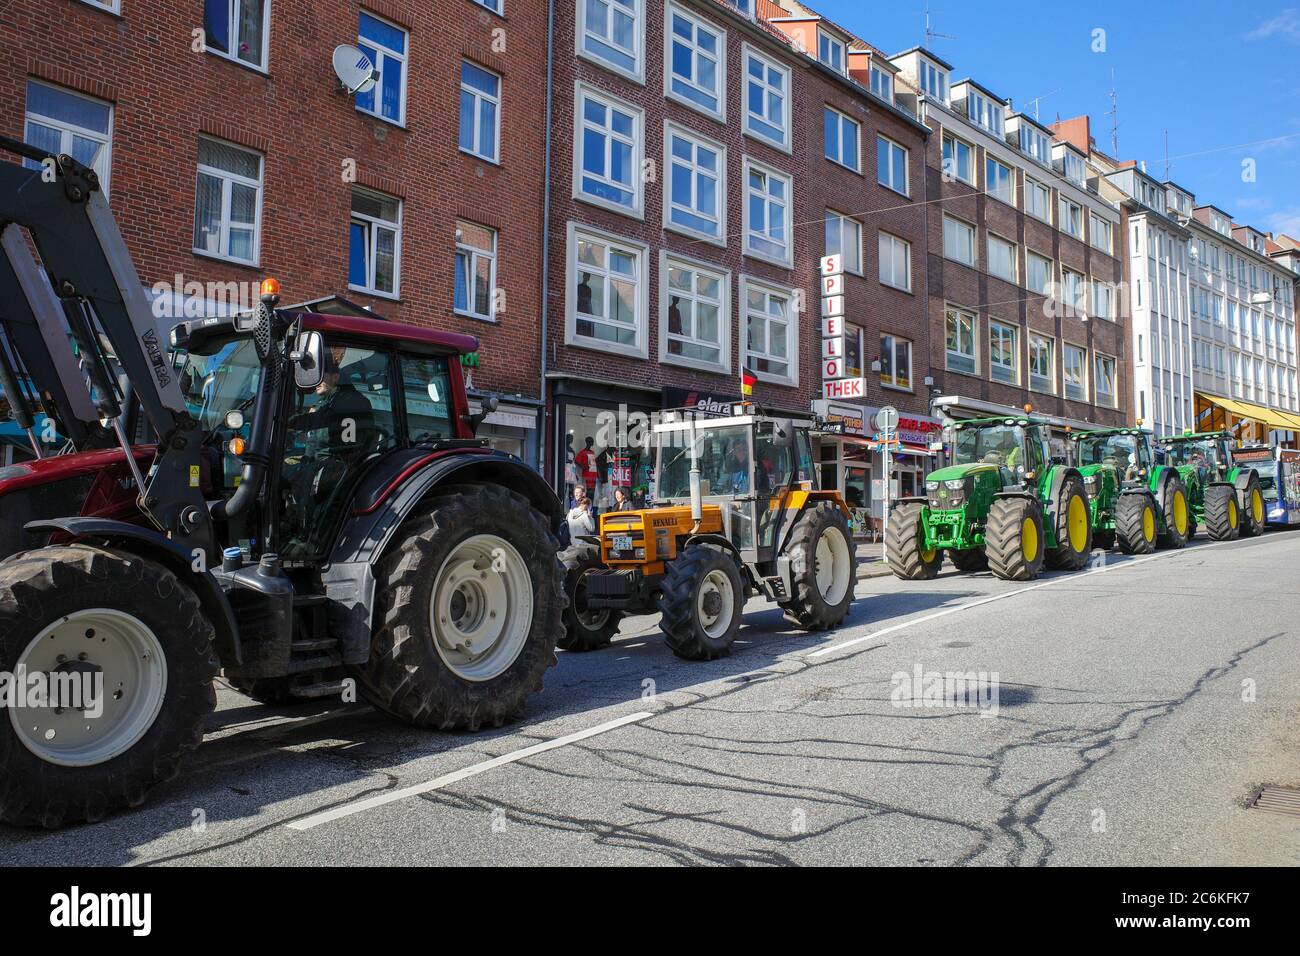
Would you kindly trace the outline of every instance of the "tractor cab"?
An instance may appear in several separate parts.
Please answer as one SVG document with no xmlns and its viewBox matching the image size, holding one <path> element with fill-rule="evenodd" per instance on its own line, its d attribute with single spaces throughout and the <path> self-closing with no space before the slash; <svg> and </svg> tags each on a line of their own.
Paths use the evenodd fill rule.
<svg viewBox="0 0 1300 956">
<path fill-rule="evenodd" d="M 995 466 L 1004 488 L 1032 485 L 1035 479 L 1042 474 L 1050 459 L 1043 425 L 1026 418 L 1003 418 L 999 419 L 978 419 L 959 422 L 953 425 L 953 464 L 952 468 L 960 469 L 963 477 L 971 472 L 982 470 L 979 466 Z"/>
<path fill-rule="evenodd" d="M 1150 441 L 1150 434 L 1136 427 L 1075 433 L 1072 437 L 1075 441 L 1077 464 L 1086 476 L 1094 472 L 1100 467 L 1112 468 L 1119 477 L 1121 486 L 1126 488 L 1144 486 L 1156 463 Z"/>
<path fill-rule="evenodd" d="M 1224 432 L 1194 433 L 1189 431 L 1180 436 L 1170 437 L 1161 440 L 1170 464 L 1182 468 L 1190 468 L 1197 472 L 1203 481 L 1225 480 L 1232 466 L 1232 456 L 1229 433 Z"/>
</svg>

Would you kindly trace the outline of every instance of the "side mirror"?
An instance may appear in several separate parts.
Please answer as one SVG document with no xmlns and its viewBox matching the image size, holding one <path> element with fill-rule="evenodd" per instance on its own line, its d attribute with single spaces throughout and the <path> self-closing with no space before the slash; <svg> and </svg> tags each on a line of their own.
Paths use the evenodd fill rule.
<svg viewBox="0 0 1300 956">
<path fill-rule="evenodd" d="M 472 432 L 476 434 L 479 427 L 487 417 L 496 411 L 499 406 L 499 396 L 495 393 L 490 393 L 483 398 L 481 404 L 481 410 L 477 413 L 467 416 Z"/>
<path fill-rule="evenodd" d="M 294 364 L 295 385 L 301 391 L 311 391 L 317 388 L 323 380 L 324 371 L 323 350 L 323 337 L 318 331 L 304 331 L 299 333 L 293 350 L 290 357 Z"/>
</svg>

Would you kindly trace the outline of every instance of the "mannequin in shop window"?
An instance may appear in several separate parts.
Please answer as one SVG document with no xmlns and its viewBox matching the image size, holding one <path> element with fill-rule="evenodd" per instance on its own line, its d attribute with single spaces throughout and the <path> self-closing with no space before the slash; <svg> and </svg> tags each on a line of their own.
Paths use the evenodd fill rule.
<svg viewBox="0 0 1300 956">
<path fill-rule="evenodd" d="M 596 454 L 594 450 L 594 437 L 588 436 L 585 440 L 585 447 L 576 454 L 575 461 L 581 482 L 585 485 L 589 496 L 595 493 L 598 475 L 596 464 Z"/>
</svg>

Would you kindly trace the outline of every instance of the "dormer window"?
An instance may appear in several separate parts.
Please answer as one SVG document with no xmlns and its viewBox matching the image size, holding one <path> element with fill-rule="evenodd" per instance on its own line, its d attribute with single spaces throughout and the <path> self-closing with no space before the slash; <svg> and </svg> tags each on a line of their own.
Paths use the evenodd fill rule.
<svg viewBox="0 0 1300 956">
<path fill-rule="evenodd" d="M 1021 152 L 1045 166 L 1050 166 L 1050 141 L 1046 135 L 1032 126 L 1022 122 L 1019 128 L 1019 141 Z"/>
<path fill-rule="evenodd" d="M 846 73 L 846 48 L 844 42 L 819 28 L 818 35 L 818 58 L 821 63 L 842 74 Z"/>
<path fill-rule="evenodd" d="M 1076 154 L 1067 150 L 1063 154 L 1063 173 L 1068 180 L 1080 185 L 1085 184 L 1086 173 L 1084 160 Z"/>
<path fill-rule="evenodd" d="M 873 65 L 870 70 L 870 86 L 871 92 L 880 98 L 892 104 L 894 100 L 893 76 L 887 71 Z"/>
<path fill-rule="evenodd" d="M 922 59 L 919 62 L 919 76 L 921 89 L 929 97 L 945 105 L 948 105 L 948 73 L 926 60 Z"/>
<path fill-rule="evenodd" d="M 1002 137 L 1004 117 L 1003 105 L 969 87 L 966 100 L 968 118 L 974 123 L 982 127 L 1000 138 Z"/>
<path fill-rule="evenodd" d="M 754 7 L 757 0 L 731 0 L 732 5 L 742 14 L 752 19 L 754 18 Z"/>
</svg>

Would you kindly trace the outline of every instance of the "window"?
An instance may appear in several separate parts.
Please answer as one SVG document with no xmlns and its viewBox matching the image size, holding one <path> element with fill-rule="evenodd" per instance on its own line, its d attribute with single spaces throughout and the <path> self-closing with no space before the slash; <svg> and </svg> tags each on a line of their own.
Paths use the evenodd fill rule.
<svg viewBox="0 0 1300 956">
<path fill-rule="evenodd" d="M 194 240 L 194 251 L 250 264 L 256 263 L 259 251 L 262 178 L 262 157 L 257 153 L 214 140 L 199 138 Z"/>
<path fill-rule="evenodd" d="M 1000 322 L 990 321 L 990 375 L 994 381 L 1015 385 L 1019 383 L 1018 368 L 1018 329 Z"/>
<path fill-rule="evenodd" d="M 407 31 L 362 11 L 359 16 L 359 46 L 370 58 L 379 74 L 378 80 L 372 88 L 355 96 L 356 109 L 398 124 L 404 124 L 407 59 Z"/>
<path fill-rule="evenodd" d="M 975 263 L 975 232 L 974 227 L 960 220 L 944 215 L 944 253 L 946 257 L 973 267 Z"/>
<path fill-rule="evenodd" d="M 575 152 L 577 168 L 575 196 L 639 216 L 642 206 L 641 178 L 638 174 L 643 148 L 642 113 L 619 101 L 602 95 L 587 87 L 578 85 L 578 114 L 581 120 Z"/>
<path fill-rule="evenodd" d="M 909 195 L 908 158 L 908 150 L 882 136 L 878 136 L 877 145 L 877 170 L 878 182 L 903 195 Z"/>
<path fill-rule="evenodd" d="M 1063 158 L 1062 167 L 1065 177 L 1078 185 L 1084 185 L 1086 174 L 1085 164 L 1083 158 L 1066 148 L 1062 153 Z"/>
<path fill-rule="evenodd" d="M 1062 266 L 1062 284 L 1061 301 L 1066 315 L 1075 315 L 1086 316 L 1087 302 L 1087 288 L 1082 275 Z"/>
<path fill-rule="evenodd" d="M 1016 282 L 1018 278 L 1017 257 L 1017 250 L 1016 245 L 990 233 L 988 237 L 988 270 L 990 274 L 1011 282 Z"/>
<path fill-rule="evenodd" d="M 939 68 L 927 60 L 919 59 L 920 83 L 922 91 L 929 97 L 946 105 L 948 101 L 948 72 Z"/>
<path fill-rule="evenodd" d="M 745 74 L 746 132 L 784 149 L 789 149 L 790 111 L 790 69 L 771 60 L 746 46 L 744 50 Z"/>
<path fill-rule="evenodd" d="M 667 38 L 664 94 L 720 119 L 725 115 L 725 33 L 670 2 L 665 9 L 668 22 L 666 26 Z"/>
<path fill-rule="evenodd" d="M 399 200 L 379 193 L 354 187 L 352 195 L 352 208 L 349 249 L 349 287 L 376 294 L 394 296 L 398 295 L 401 222 L 401 204 Z"/>
<path fill-rule="evenodd" d="M 792 183 L 789 177 L 747 159 L 745 164 L 746 182 L 746 201 L 744 209 L 744 224 L 746 236 L 745 251 L 750 254 L 769 259 L 788 266 L 791 262 L 790 231 L 791 206 L 790 197 Z"/>
<path fill-rule="evenodd" d="M 644 27 L 644 0 L 576 0 L 578 8 L 577 44 L 579 53 L 597 61 L 602 65 L 635 79 L 641 79 L 644 68 L 641 55 Z"/>
<path fill-rule="evenodd" d="M 459 148 L 463 151 L 492 162 L 497 162 L 499 158 L 499 144 L 500 76 L 466 62 L 461 64 Z"/>
<path fill-rule="evenodd" d="M 1046 295 L 1050 294 L 1053 277 L 1053 266 L 1050 259 L 1027 250 L 1026 255 L 1027 274 L 1026 279 L 1026 288 L 1038 294 Z"/>
<path fill-rule="evenodd" d="M 1063 375 L 1065 386 L 1065 398 L 1080 401 L 1087 401 L 1088 397 L 1087 384 L 1087 353 L 1086 349 L 1066 344 L 1063 351 Z"/>
<path fill-rule="evenodd" d="M 112 105 L 35 81 L 28 81 L 24 139 L 28 144 L 44 149 L 53 154 L 66 154 L 85 165 L 94 169 L 106 194 L 111 170 L 111 145 Z M 33 160 L 26 160 L 26 165 L 34 169 L 40 166 Z"/>
<path fill-rule="evenodd" d="M 455 277 L 454 308 L 457 313 L 474 318 L 490 320 L 495 318 L 494 291 L 496 287 L 497 235 L 495 230 L 457 219 L 455 241 Z"/>
<path fill-rule="evenodd" d="M 725 148 L 691 134 L 671 124 L 666 127 L 667 162 L 669 167 L 670 187 L 668 200 L 665 204 L 665 225 L 705 238 L 725 240 Z"/>
<path fill-rule="evenodd" d="M 881 283 L 907 291 L 911 291 L 910 254 L 910 243 L 882 231 L 879 235 L 879 278 Z"/>
<path fill-rule="evenodd" d="M 845 45 L 842 41 L 819 29 L 818 34 L 818 60 L 832 69 L 842 74 L 846 72 Z"/>
<path fill-rule="evenodd" d="M 684 261 L 669 258 L 666 254 L 661 272 L 666 287 L 661 294 L 661 357 L 663 361 L 726 371 L 730 368 L 728 291 L 730 279 L 727 274 Z"/>
<path fill-rule="evenodd" d="M 1082 215 L 1083 211 L 1081 206 L 1061 195 L 1059 206 L 1059 228 L 1069 235 L 1079 239 L 1083 239 Z"/>
<path fill-rule="evenodd" d="M 970 145 L 950 135 L 946 134 L 943 139 L 943 174 L 950 179 L 957 179 L 974 186 L 974 177 L 973 162 L 974 150 Z"/>
<path fill-rule="evenodd" d="M 1089 238 L 1092 246 L 1108 254 L 1112 252 L 1112 224 L 1095 213 L 1090 212 L 1089 219 Z"/>
<path fill-rule="evenodd" d="M 569 243 L 569 310 L 566 343 L 595 347 L 602 351 L 647 356 L 646 330 L 647 325 L 648 293 L 645 284 L 647 251 L 644 245 L 617 240 L 613 237 L 571 225 Z"/>
<path fill-rule="evenodd" d="M 949 305 L 945 311 L 945 339 L 946 367 L 951 370 L 974 375 L 977 370 L 976 343 L 977 316 L 972 312 Z"/>
<path fill-rule="evenodd" d="M 1009 167 L 992 158 L 986 158 L 985 187 L 988 194 L 1010 205 L 1015 206 L 1014 177 Z"/>
<path fill-rule="evenodd" d="M 909 340 L 889 334 L 881 334 L 881 366 L 880 381 L 884 386 L 907 390 L 912 389 L 912 344 Z"/>
<path fill-rule="evenodd" d="M 892 73 L 873 65 L 870 69 L 870 89 L 873 94 L 891 104 L 894 102 L 894 85 Z"/>
<path fill-rule="evenodd" d="M 399 355 L 403 383 L 407 430 L 410 439 L 415 442 L 439 438 L 454 438 L 455 434 L 452 418 L 452 404 L 448 364 L 446 357 Z"/>
<path fill-rule="evenodd" d="M 1049 224 L 1052 222 L 1051 207 L 1051 192 L 1048 187 L 1027 177 L 1025 177 L 1025 212 Z"/>
<path fill-rule="evenodd" d="M 968 86 L 967 101 L 967 115 L 970 120 L 1000 138 L 1003 136 L 1004 110 L 1004 104 L 988 97 Z"/>
<path fill-rule="evenodd" d="M 503 14 L 503 6 L 504 0 L 472 0 L 476 3 L 495 13 L 499 14 Z"/>
<path fill-rule="evenodd" d="M 855 171 L 859 171 L 859 134 L 860 128 L 857 122 L 829 107 L 824 107 L 824 148 L 826 158 Z"/>
<path fill-rule="evenodd" d="M 825 255 L 842 255 L 845 271 L 860 274 L 862 270 L 862 258 L 861 225 L 857 220 L 828 209 L 825 214 Z"/>
<path fill-rule="evenodd" d="M 745 365 L 762 378 L 789 384 L 797 384 L 797 362 L 791 359 L 798 356 L 795 326 L 790 315 L 791 297 L 788 292 L 761 285 L 746 278 L 742 280 L 745 309 L 743 326 L 745 330 Z"/>
<path fill-rule="evenodd" d="M 1045 166 L 1050 166 L 1050 142 L 1047 135 L 1021 119 L 1019 129 L 1019 141 L 1021 152 Z"/>
<path fill-rule="evenodd" d="M 1115 319 L 1114 305 L 1115 291 L 1113 285 L 1094 279 L 1092 283 L 1092 314 L 1099 318 L 1110 320 Z"/>
<path fill-rule="evenodd" d="M 265 70 L 267 62 L 267 46 L 270 0 L 204 0 L 204 43 L 207 51 Z"/>
<path fill-rule="evenodd" d="M 1055 394 L 1054 349 L 1054 341 L 1046 336 L 1032 333 L 1029 336 L 1029 387 L 1040 392 Z"/>
</svg>

